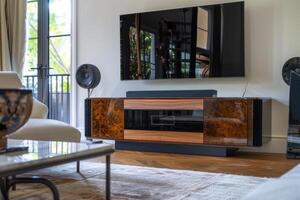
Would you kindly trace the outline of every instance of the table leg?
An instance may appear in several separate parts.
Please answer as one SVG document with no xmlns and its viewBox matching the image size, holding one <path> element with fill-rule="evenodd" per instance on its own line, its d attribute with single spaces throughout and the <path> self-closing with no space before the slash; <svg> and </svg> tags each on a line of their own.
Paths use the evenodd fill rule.
<svg viewBox="0 0 300 200">
<path fill-rule="evenodd" d="M 110 177 L 111 179 L 110 175 L 111 177 L 110 170 L 111 170 L 110 167 L 110 159 L 111 159 L 110 155 L 107 155 L 106 158 L 106 200 L 110 200 L 111 198 L 111 188 L 109 187 L 111 187 L 110 183 L 111 185 L 110 181 L 111 183 Z"/>
<path fill-rule="evenodd" d="M 0 199 L 3 200 L 8 200 L 7 188 L 6 183 L 6 179 L 1 177 L 0 178 Z"/>
<path fill-rule="evenodd" d="M 42 184 L 46 186 L 52 191 L 53 197 L 54 200 L 59 200 L 59 192 L 55 185 L 50 181 L 48 179 L 37 177 L 28 177 L 30 178 L 22 177 L 23 178 L 19 177 L 21 178 L 16 178 L 9 180 L 9 185 L 8 183 L 6 194 L 3 194 L 8 196 L 9 189 L 14 185 L 19 184 L 25 184 L 38 183 Z"/>
<path fill-rule="evenodd" d="M 77 173 L 80 173 L 80 161 L 77 161 L 76 164 L 76 169 Z"/>
<path fill-rule="evenodd" d="M 12 188 L 13 191 L 17 190 L 16 189 L 16 185 L 13 185 Z M 12 176 L 12 179 L 15 179 L 16 177 L 17 176 Z"/>
</svg>

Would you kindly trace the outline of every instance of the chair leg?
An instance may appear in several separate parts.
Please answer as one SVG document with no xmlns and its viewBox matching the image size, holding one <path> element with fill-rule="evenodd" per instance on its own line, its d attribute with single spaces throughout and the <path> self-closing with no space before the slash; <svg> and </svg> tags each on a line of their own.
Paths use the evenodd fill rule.
<svg viewBox="0 0 300 200">
<path fill-rule="evenodd" d="M 80 173 L 80 161 L 77 161 L 76 164 L 76 169 L 77 173 Z"/>
<path fill-rule="evenodd" d="M 16 189 L 16 184 L 12 185 L 12 190 L 15 191 Z M 16 176 L 12 176 L 12 179 L 16 179 Z"/>
</svg>

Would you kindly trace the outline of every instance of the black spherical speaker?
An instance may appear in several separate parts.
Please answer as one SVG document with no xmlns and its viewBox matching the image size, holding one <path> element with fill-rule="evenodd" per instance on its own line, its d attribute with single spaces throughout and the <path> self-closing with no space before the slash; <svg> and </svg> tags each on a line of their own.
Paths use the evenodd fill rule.
<svg viewBox="0 0 300 200">
<path fill-rule="evenodd" d="M 76 73 L 76 80 L 80 87 L 87 89 L 92 89 L 96 87 L 100 82 L 101 78 L 101 75 L 99 69 L 95 66 L 91 64 L 82 64 L 78 69 Z"/>
<path fill-rule="evenodd" d="M 101 74 L 99 70 L 95 65 L 89 64 L 82 64 L 78 69 L 76 73 L 76 81 L 80 87 L 87 89 L 88 89 L 88 96 L 89 98 L 91 94 L 90 90 L 94 88 L 100 83 L 101 79 Z"/>
<path fill-rule="evenodd" d="M 285 82 L 285 83 L 289 85 L 290 83 L 290 79 L 291 71 L 293 71 L 297 73 L 298 74 L 300 74 L 300 57 L 296 57 L 289 59 L 284 65 L 282 71 L 282 75 L 283 79 Z"/>
</svg>

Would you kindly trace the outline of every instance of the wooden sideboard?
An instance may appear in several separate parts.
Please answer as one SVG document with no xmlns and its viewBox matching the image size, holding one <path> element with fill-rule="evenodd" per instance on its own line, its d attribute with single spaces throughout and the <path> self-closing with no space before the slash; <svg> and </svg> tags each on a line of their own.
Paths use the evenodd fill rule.
<svg viewBox="0 0 300 200">
<path fill-rule="evenodd" d="M 101 139 L 110 139 L 118 141 L 148 142 L 155 143 L 182 144 L 195 145 L 206 145 L 236 147 L 245 146 L 260 146 L 270 138 L 271 130 L 271 100 L 260 98 L 228 98 L 211 97 L 207 98 L 94 98 L 86 99 L 85 104 L 85 121 L 86 137 Z"/>
</svg>

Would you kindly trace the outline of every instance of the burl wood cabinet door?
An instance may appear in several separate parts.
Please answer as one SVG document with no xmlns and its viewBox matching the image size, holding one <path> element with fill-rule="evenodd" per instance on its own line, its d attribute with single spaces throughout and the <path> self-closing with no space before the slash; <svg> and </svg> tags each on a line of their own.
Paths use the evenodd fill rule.
<svg viewBox="0 0 300 200">
<path fill-rule="evenodd" d="M 100 99 L 92 99 L 91 102 L 91 112 L 92 118 L 91 122 L 92 128 L 91 133 L 92 131 L 92 138 L 111 139 L 115 140 L 119 140 L 124 139 L 124 106 L 123 99 L 102 98 Z"/>
<path fill-rule="evenodd" d="M 248 131 L 248 109 L 247 100 L 239 99 L 205 99 L 204 102 L 204 144 L 229 145 L 241 145 L 239 146 L 247 145 Z"/>
</svg>

